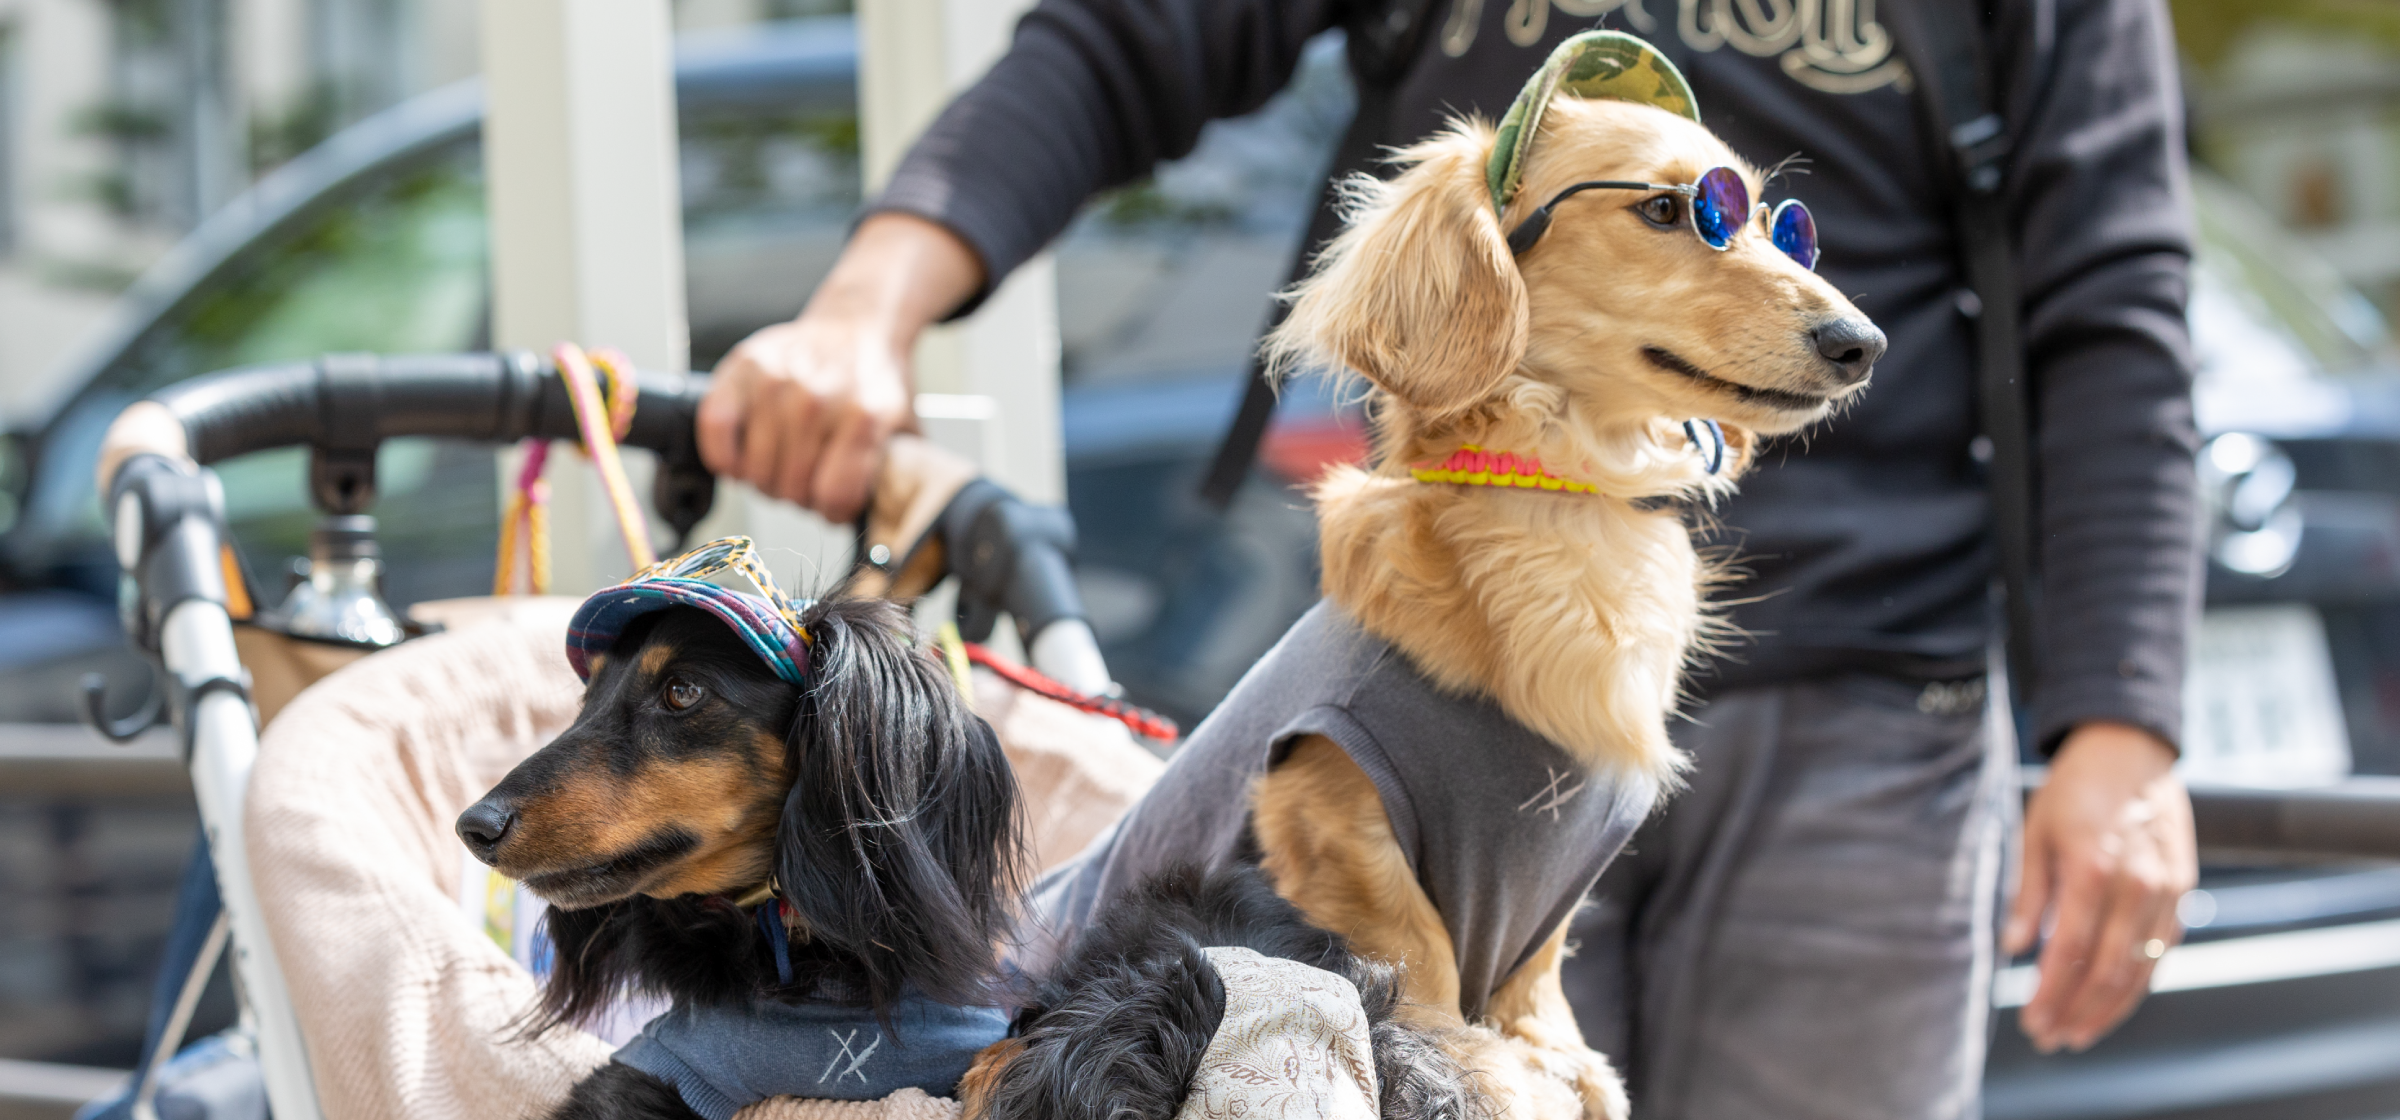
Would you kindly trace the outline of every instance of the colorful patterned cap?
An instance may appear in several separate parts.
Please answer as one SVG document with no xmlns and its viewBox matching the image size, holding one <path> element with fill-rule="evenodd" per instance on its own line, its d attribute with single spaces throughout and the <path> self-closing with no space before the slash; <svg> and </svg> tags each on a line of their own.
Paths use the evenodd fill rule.
<svg viewBox="0 0 2400 1120">
<path fill-rule="evenodd" d="M 1561 42 L 1532 76 L 1500 122 L 1486 176 L 1496 210 L 1505 210 L 1521 183 L 1526 159 L 1550 101 L 1561 93 L 1585 99 L 1615 99 L 1656 106 L 1697 122 L 1701 120 L 1694 94 L 1676 66 L 1647 41 L 1622 32 L 1598 30 L 1579 33 Z"/>
<path fill-rule="evenodd" d="M 676 606 L 698 607 L 725 622 L 782 679 L 796 685 L 805 683 L 808 638 L 799 624 L 799 607 L 786 598 L 758 559 L 750 538 L 734 537 L 712 542 L 681 556 L 652 565 L 625 582 L 594 594 L 581 605 L 568 626 L 566 657 L 579 678 L 588 682 L 598 663 L 636 618 Z M 745 576 L 759 589 L 756 595 L 707 582 L 705 577 L 729 571 Z"/>
</svg>

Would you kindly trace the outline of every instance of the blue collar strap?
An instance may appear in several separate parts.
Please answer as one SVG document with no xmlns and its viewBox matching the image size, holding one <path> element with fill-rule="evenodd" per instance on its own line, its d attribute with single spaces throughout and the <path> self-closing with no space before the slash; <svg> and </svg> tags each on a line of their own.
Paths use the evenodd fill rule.
<svg viewBox="0 0 2400 1120">
<path fill-rule="evenodd" d="M 790 941 L 787 927 L 782 915 L 783 901 L 778 895 L 760 903 L 755 909 L 755 916 L 762 933 L 768 940 L 777 969 L 779 983 L 788 986 L 793 982 L 794 974 L 790 953 Z"/>
<path fill-rule="evenodd" d="M 1688 419 L 1682 423 L 1682 429 L 1695 451 L 1701 455 L 1706 464 L 1706 472 L 1713 476 L 1722 471 L 1727 451 L 1727 443 L 1721 425 L 1713 419 Z"/>
</svg>

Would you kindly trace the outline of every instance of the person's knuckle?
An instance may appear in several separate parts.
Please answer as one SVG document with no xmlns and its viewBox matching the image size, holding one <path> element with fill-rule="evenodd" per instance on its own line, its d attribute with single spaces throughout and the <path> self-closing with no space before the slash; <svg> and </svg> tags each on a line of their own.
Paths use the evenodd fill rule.
<svg viewBox="0 0 2400 1120">
<path fill-rule="evenodd" d="M 2109 861 L 2095 855 L 2087 855 L 2067 862 L 2061 877 L 2066 889 L 2083 892 L 2096 892 L 2104 889 L 2114 875 L 2115 869 Z"/>
</svg>

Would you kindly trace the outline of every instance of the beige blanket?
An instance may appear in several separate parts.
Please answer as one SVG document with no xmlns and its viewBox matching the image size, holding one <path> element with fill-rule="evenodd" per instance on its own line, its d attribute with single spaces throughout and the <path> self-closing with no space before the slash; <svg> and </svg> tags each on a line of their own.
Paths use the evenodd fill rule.
<svg viewBox="0 0 2400 1120">
<path fill-rule="evenodd" d="M 607 1059 L 611 1047 L 591 1034 L 561 1029 L 533 1041 L 515 1037 L 513 1026 L 535 999 L 535 980 L 460 914 L 461 847 L 451 829 L 456 815 L 571 720 L 581 688 L 563 661 L 563 636 L 573 599 L 513 600 L 473 623 L 362 659 L 299 693 L 263 735 L 248 806 L 250 859 L 304 1033 L 322 1106 L 333 1120 L 540 1117 L 562 1101 L 572 1084 Z M 993 680 L 978 681 L 978 707 L 992 721 L 1027 790 L 1037 861 L 1047 867 L 1076 853 L 1152 784 L 1161 765 L 1118 727 Z M 877 1103 L 771 1100 L 744 1110 L 744 1120 L 954 1120 L 956 1104 L 909 1090 Z"/>
</svg>

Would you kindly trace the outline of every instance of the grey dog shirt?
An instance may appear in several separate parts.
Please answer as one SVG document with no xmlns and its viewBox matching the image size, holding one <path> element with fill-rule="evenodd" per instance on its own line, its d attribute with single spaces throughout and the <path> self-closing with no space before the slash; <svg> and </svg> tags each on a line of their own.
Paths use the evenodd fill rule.
<svg viewBox="0 0 2400 1120">
<path fill-rule="evenodd" d="M 1550 741 L 1513 721 L 1488 700 L 1440 690 L 1391 645 L 1367 633 L 1339 609 L 1321 602 L 1292 627 L 1181 747 L 1160 780 L 1119 824 L 1038 886 L 1032 911 L 1038 924 L 1020 962 L 1038 972 L 1060 953 L 1097 909 L 1156 872 L 1178 864 L 1218 865 L 1257 858 L 1250 830 L 1250 787 L 1303 736 L 1320 733 L 1338 745 L 1372 779 L 1406 861 L 1443 919 L 1456 951 L 1462 1012 L 1480 1017 L 1493 990 L 1537 951 L 1572 911 L 1654 805 L 1658 788 L 1649 778 L 1590 770 Z"/>
</svg>

